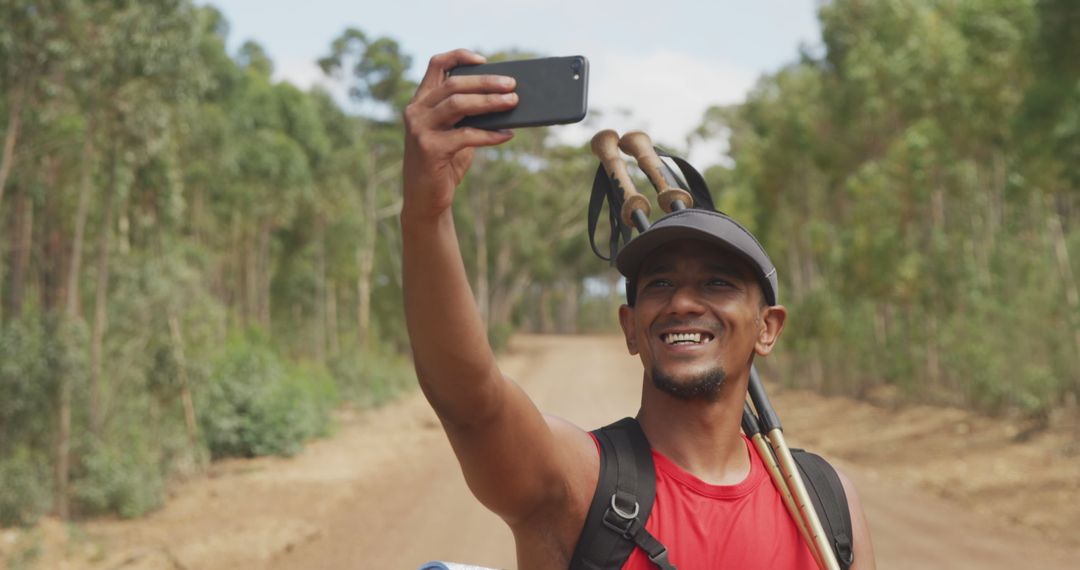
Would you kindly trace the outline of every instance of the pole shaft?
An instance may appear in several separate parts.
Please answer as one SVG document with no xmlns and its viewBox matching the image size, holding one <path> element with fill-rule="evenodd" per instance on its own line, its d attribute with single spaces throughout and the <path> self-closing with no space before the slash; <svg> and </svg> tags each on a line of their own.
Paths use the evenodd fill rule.
<svg viewBox="0 0 1080 570">
<path fill-rule="evenodd" d="M 808 546 L 819 568 L 825 568 L 820 553 L 814 543 L 801 514 L 771 449 L 763 436 L 759 433 L 750 438 L 764 464 L 774 484 L 781 496 L 788 512 L 795 523 L 803 539 Z"/>
<path fill-rule="evenodd" d="M 782 429 L 774 429 L 768 433 L 768 437 L 777 458 L 781 470 L 809 532 L 812 540 L 811 551 L 816 550 L 824 563 L 821 570 L 840 570 L 834 553 L 825 536 L 824 530 L 818 517 L 783 434 Z"/>
</svg>

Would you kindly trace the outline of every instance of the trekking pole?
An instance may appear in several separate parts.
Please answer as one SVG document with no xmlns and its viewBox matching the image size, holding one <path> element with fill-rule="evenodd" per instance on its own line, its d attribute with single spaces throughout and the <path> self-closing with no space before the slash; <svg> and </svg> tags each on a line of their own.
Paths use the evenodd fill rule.
<svg viewBox="0 0 1080 570">
<path fill-rule="evenodd" d="M 742 429 L 744 433 L 751 441 L 763 462 L 790 515 L 796 524 L 804 540 L 812 553 L 819 568 L 823 567 L 820 554 L 813 544 L 805 523 L 781 472 L 775 456 L 762 434 L 760 422 L 750 406 L 749 402 L 745 402 L 742 421 Z"/>
<path fill-rule="evenodd" d="M 637 228 L 639 233 L 644 232 L 650 227 L 649 218 L 651 207 L 647 198 L 637 192 L 631 179 L 625 163 L 619 153 L 618 145 L 619 137 L 615 131 L 606 129 L 597 133 L 591 140 L 591 150 L 600 160 L 607 175 L 613 186 L 622 191 L 623 203 L 621 214 L 621 219 L 626 226 L 633 226 Z"/>
<path fill-rule="evenodd" d="M 677 179 L 668 167 L 663 162 L 658 155 L 648 134 L 642 131 L 630 131 L 622 136 L 619 142 L 619 149 L 635 158 L 640 168 L 646 175 L 658 193 L 658 202 L 662 210 L 667 213 L 693 207 L 693 199 L 689 192 L 680 187 Z"/>
<path fill-rule="evenodd" d="M 750 396 L 762 418 L 761 423 L 748 404 L 744 405 L 742 424 L 743 431 L 754 444 L 783 500 L 820 570 L 839 570 L 834 553 L 825 540 L 824 531 L 783 435 L 779 419 L 765 393 L 756 369 L 752 365 L 750 375 Z M 679 186 L 679 182 L 657 153 L 648 134 L 641 131 L 632 131 L 623 135 L 618 144 L 619 149 L 634 157 L 658 193 L 658 202 L 664 212 L 669 213 L 693 207 L 693 197 Z M 769 445 L 762 436 L 762 423 L 768 435 Z M 594 152 L 597 138 L 593 138 Z"/>
<path fill-rule="evenodd" d="M 784 436 L 779 418 L 771 404 L 755 367 L 751 366 L 748 391 L 760 418 L 762 426 L 776 455 L 780 469 L 784 476 L 800 514 L 811 536 L 811 552 L 816 551 L 823 563 L 819 566 L 824 570 L 840 570 L 834 551 L 825 538 L 824 530 L 818 517 Z"/>
</svg>

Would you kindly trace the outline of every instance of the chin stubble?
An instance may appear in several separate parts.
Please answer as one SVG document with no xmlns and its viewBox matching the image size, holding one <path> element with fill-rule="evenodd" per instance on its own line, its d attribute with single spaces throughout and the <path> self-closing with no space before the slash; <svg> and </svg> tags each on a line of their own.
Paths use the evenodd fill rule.
<svg viewBox="0 0 1080 570">
<path fill-rule="evenodd" d="M 660 390 L 679 399 L 686 400 L 714 400 L 718 397 L 720 389 L 726 377 L 726 372 L 719 366 L 706 371 L 687 381 L 678 383 L 671 375 L 667 374 L 655 367 L 652 368 L 651 375 L 654 386 Z"/>
</svg>

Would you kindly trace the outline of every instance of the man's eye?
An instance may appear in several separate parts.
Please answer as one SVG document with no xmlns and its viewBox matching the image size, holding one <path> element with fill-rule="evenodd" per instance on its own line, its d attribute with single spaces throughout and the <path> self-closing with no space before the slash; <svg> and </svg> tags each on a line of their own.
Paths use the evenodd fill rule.
<svg viewBox="0 0 1080 570">
<path fill-rule="evenodd" d="M 721 287 L 729 287 L 733 286 L 731 282 L 724 279 L 716 278 L 709 281 L 708 283 L 710 286 Z"/>
<path fill-rule="evenodd" d="M 666 287 L 671 286 L 671 282 L 666 279 L 656 279 L 649 281 L 646 285 L 646 287 L 653 288 L 662 287 Z"/>
</svg>

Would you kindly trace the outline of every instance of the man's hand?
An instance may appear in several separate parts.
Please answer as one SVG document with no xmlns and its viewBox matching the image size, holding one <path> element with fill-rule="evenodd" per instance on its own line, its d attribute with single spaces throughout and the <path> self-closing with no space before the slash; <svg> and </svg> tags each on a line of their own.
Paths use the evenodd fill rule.
<svg viewBox="0 0 1080 570">
<path fill-rule="evenodd" d="M 451 206 L 455 189 L 464 177 L 472 161 L 475 147 L 496 145 L 507 141 L 513 136 L 511 131 L 491 131 L 469 127 L 455 128 L 455 124 L 467 116 L 510 110 L 518 101 L 513 78 L 493 75 L 447 77 L 448 70 L 460 65 L 485 63 L 485 57 L 466 50 L 460 49 L 435 56 L 431 59 L 426 73 L 412 101 L 405 109 L 404 200 L 403 216 L 432 219 L 439 216 Z"/>
</svg>

